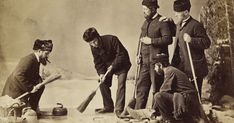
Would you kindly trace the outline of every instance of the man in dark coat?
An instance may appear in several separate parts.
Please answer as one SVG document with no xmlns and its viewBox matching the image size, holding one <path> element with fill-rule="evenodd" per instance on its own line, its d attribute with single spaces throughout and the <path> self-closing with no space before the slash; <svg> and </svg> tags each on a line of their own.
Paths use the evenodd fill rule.
<svg viewBox="0 0 234 123">
<path fill-rule="evenodd" d="M 175 50 L 174 55 L 172 61 L 172 65 L 178 68 L 187 74 L 189 78 L 193 79 L 188 52 L 186 45 L 186 41 L 188 43 L 190 48 L 196 76 L 199 92 L 200 95 L 201 93 L 203 79 L 207 74 L 208 73 L 208 69 L 206 60 L 204 52 L 205 49 L 209 48 L 209 47 L 211 43 L 206 33 L 206 31 L 201 23 L 191 17 L 189 13 L 191 6 L 191 5 L 189 0 L 176 0 L 173 5 L 174 7 L 175 15 L 179 20 L 180 21 L 178 25 L 177 24 L 176 37 Z"/>
<path fill-rule="evenodd" d="M 92 27 L 93 28 L 89 28 L 85 31 L 83 35 L 83 39 L 90 44 L 96 70 L 100 78 L 101 82 L 104 81 L 100 86 L 100 90 L 102 95 L 104 108 L 94 110 L 98 113 L 102 113 L 113 112 L 114 110 L 114 106 L 113 101 L 111 96 L 111 92 L 110 88 L 112 84 L 112 77 L 115 73 L 118 77 L 118 87 L 116 95 L 115 112 L 118 117 L 122 112 L 124 108 L 125 104 L 125 100 L 126 82 L 127 75 L 131 65 L 128 53 L 124 46 L 122 44 L 116 36 L 110 35 L 106 35 L 100 36 L 96 29 Z M 104 74 L 108 71 L 110 71 L 106 77 L 104 79 Z"/>
<path fill-rule="evenodd" d="M 135 109 L 142 109 L 146 107 L 148 97 L 151 85 L 152 83 L 153 94 L 159 91 L 159 89 L 163 81 L 163 77 L 156 74 L 155 75 L 154 68 L 152 61 L 154 60 L 157 53 L 163 53 L 168 54 L 168 45 L 172 43 L 172 35 L 167 22 L 161 21 L 160 22 L 161 15 L 157 13 L 157 9 L 159 8 L 157 1 L 158 0 L 143 0 L 142 3 L 143 11 L 146 19 L 143 24 L 141 30 L 140 40 L 139 43 L 141 43 L 140 55 L 138 56 L 137 57 L 138 64 L 142 65 L 141 66 L 138 79 L 136 86 L 136 102 Z"/>
<path fill-rule="evenodd" d="M 156 101 L 153 107 L 155 109 L 159 109 L 160 113 L 162 116 L 163 120 L 167 123 L 175 122 L 177 120 L 182 120 L 187 123 L 191 123 L 196 122 L 195 120 L 199 119 L 200 114 L 199 113 L 199 102 L 197 92 L 195 88 L 185 73 L 174 67 L 169 65 L 168 55 L 164 54 L 158 54 L 158 62 L 156 62 L 155 67 L 155 71 L 159 74 L 164 75 L 164 81 L 161 87 L 159 92 L 154 95 L 154 100 Z"/>
<path fill-rule="evenodd" d="M 24 102 L 30 106 L 33 110 L 37 111 L 39 101 L 42 94 L 44 90 L 44 86 L 43 86 L 39 84 L 43 81 L 42 80 L 39 74 L 40 62 L 41 64 L 46 65 L 47 60 L 50 53 L 52 51 L 53 45 L 51 40 L 41 40 L 37 39 L 34 44 L 33 48 L 34 52 L 22 58 L 18 64 L 15 69 L 10 75 L 7 80 L 3 90 L 2 95 L 7 95 L 13 98 L 16 98 L 26 92 L 30 92 L 31 93 L 27 96 L 21 99 Z"/>
</svg>

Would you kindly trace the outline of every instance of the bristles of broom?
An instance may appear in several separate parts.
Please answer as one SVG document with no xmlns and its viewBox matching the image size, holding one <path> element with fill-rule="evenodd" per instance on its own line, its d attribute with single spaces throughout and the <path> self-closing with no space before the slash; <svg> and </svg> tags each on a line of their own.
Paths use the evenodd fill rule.
<svg viewBox="0 0 234 123">
<path fill-rule="evenodd" d="M 82 113 L 83 113 L 93 98 L 96 94 L 96 90 L 92 92 L 86 99 L 87 100 L 85 100 L 78 106 L 77 110 Z"/>
<path fill-rule="evenodd" d="M 96 92 L 98 89 L 101 83 L 102 85 L 102 83 L 101 81 L 98 86 L 86 99 L 86 100 L 83 101 L 77 108 L 77 110 L 81 113 L 83 113 L 93 98 L 96 94 Z M 111 70 L 107 71 L 103 77 L 105 78 L 110 71 Z"/>
</svg>

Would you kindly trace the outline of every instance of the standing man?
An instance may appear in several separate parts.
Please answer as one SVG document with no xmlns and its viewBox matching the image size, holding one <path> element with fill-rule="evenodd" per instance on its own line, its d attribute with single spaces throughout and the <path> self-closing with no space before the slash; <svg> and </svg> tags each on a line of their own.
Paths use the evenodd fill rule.
<svg viewBox="0 0 234 123">
<path fill-rule="evenodd" d="M 50 40 L 41 40 L 37 39 L 34 43 L 34 44 L 33 48 L 34 52 L 22 58 L 18 64 L 15 69 L 10 75 L 7 80 L 3 90 L 2 95 L 7 95 L 13 98 L 16 98 L 26 92 L 30 92 L 30 94 L 22 99 L 23 102 L 30 106 L 33 110 L 37 111 L 39 102 L 40 99 L 45 87 L 39 84 L 43 81 L 42 80 L 39 74 L 40 62 L 41 64 L 46 65 L 47 60 L 52 50 L 53 46 L 52 41 Z"/>
<path fill-rule="evenodd" d="M 163 81 L 163 76 L 160 76 L 156 74 L 155 75 L 154 66 L 152 62 L 155 58 L 156 54 L 161 53 L 169 54 L 168 53 L 168 45 L 172 43 L 172 36 L 169 27 L 168 23 L 160 20 L 161 15 L 157 13 L 157 9 L 159 8 L 157 0 L 143 0 L 142 3 L 143 11 L 145 19 L 146 19 L 143 24 L 141 30 L 140 40 L 139 43 L 141 43 L 140 55 L 138 56 L 137 57 L 138 64 L 142 65 L 141 66 L 139 75 L 138 80 L 136 86 L 136 102 L 135 109 L 142 109 L 146 107 L 148 97 L 151 85 L 152 83 L 153 93 L 153 94 L 159 91 L 159 89 Z"/>
<path fill-rule="evenodd" d="M 209 47 L 211 43 L 206 33 L 206 31 L 201 23 L 191 17 L 189 13 L 190 11 L 191 5 L 189 0 L 175 0 L 174 3 L 173 8 L 174 6 L 175 15 L 179 20 L 179 22 L 177 26 L 176 35 L 176 43 L 174 55 L 172 61 L 172 65 L 175 66 L 187 74 L 190 79 L 193 79 L 192 74 L 188 52 L 186 45 L 186 43 L 188 43 L 190 48 L 196 76 L 198 87 L 199 93 L 201 96 L 201 92 L 203 79 L 207 74 L 208 70 L 207 64 L 204 52 L 205 49 L 209 48 Z"/>
<path fill-rule="evenodd" d="M 158 108 L 163 119 L 165 123 L 173 123 L 177 120 L 183 121 L 187 123 L 195 123 L 199 118 L 200 114 L 199 109 L 200 105 L 198 99 L 197 92 L 195 88 L 189 80 L 189 79 L 185 73 L 176 68 L 169 65 L 168 55 L 164 54 L 158 54 L 158 62 L 155 63 L 155 71 L 159 74 L 164 75 L 164 81 L 161 87 L 159 92 L 154 95 L 155 105 L 154 103 L 153 109 L 154 109 Z"/>
<path fill-rule="evenodd" d="M 125 104 L 125 100 L 126 82 L 127 75 L 131 65 L 128 53 L 124 46 L 122 44 L 116 36 L 110 35 L 106 35 L 100 36 L 96 29 L 92 27 L 86 30 L 83 35 L 83 39 L 87 42 L 88 42 L 91 47 L 91 50 L 93 55 L 95 67 L 98 74 L 100 78 L 101 82 L 104 81 L 100 86 L 100 90 L 102 95 L 104 108 L 96 109 L 95 112 L 98 113 L 104 113 L 113 112 L 114 110 L 114 106 L 113 101 L 111 96 L 111 92 L 110 88 L 112 84 L 112 77 L 115 73 L 118 77 L 118 87 L 116 95 L 115 112 L 118 117 L 122 112 L 124 108 Z M 106 78 L 103 77 L 104 75 L 107 71 L 110 71 L 106 77 Z"/>
</svg>

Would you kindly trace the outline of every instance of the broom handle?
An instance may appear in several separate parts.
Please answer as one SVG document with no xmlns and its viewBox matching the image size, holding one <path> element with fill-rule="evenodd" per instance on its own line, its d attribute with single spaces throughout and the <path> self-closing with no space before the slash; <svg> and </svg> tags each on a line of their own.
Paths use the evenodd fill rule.
<svg viewBox="0 0 234 123">
<path fill-rule="evenodd" d="M 134 97 L 132 98 L 136 98 L 136 92 L 137 88 L 136 84 L 137 86 L 137 81 L 139 76 L 141 67 L 141 63 L 139 64 L 137 64 L 137 69 L 135 75 L 135 81 L 134 85 L 135 83 L 134 92 L 134 96 L 133 94 Z M 141 53 L 140 53 L 142 45 L 141 40 L 139 40 L 138 50 L 137 53 L 137 58 L 140 54 L 141 55 Z M 141 56 L 140 56 L 140 57 L 141 57 Z"/>
<path fill-rule="evenodd" d="M 95 93 L 97 91 L 100 86 L 104 81 L 99 80 L 101 81 L 100 82 L 95 90 Z M 106 72 L 103 77 L 103 78 L 107 78 L 106 77 L 111 70 L 110 70 L 106 71 Z"/>
<path fill-rule="evenodd" d="M 199 91 L 196 77 L 195 73 L 194 66 L 191 55 L 191 51 L 188 43 L 187 41 L 186 44 L 188 52 L 190 64 L 193 77 L 193 82 L 194 80 L 195 87 L 198 93 L 198 98 L 201 105 L 201 100 Z"/>
<path fill-rule="evenodd" d="M 59 79 L 61 76 L 60 74 L 57 74 L 45 80 L 41 83 L 39 84 L 44 85 L 45 85 L 49 83 L 54 81 L 55 80 Z M 32 92 L 25 92 L 25 93 L 16 98 L 16 100 L 20 99 L 31 93 Z"/>
<path fill-rule="evenodd" d="M 20 99 L 29 94 L 31 94 L 29 92 L 25 92 L 25 93 L 16 98 L 16 100 Z"/>
</svg>

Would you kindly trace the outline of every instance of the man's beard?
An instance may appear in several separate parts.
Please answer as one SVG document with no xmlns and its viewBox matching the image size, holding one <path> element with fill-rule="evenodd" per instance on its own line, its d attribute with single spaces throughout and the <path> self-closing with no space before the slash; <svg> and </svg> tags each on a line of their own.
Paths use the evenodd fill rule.
<svg viewBox="0 0 234 123">
<path fill-rule="evenodd" d="M 148 21 L 152 20 L 152 18 L 156 13 L 157 12 L 152 12 L 148 15 L 145 15 L 145 19 Z"/>
<path fill-rule="evenodd" d="M 40 63 L 45 66 L 47 65 L 48 58 L 47 57 L 45 58 L 40 58 Z"/>
</svg>

